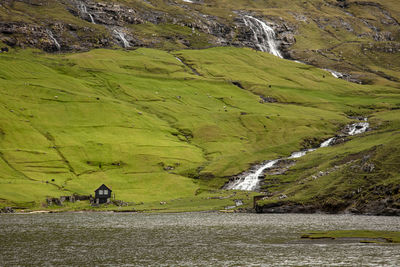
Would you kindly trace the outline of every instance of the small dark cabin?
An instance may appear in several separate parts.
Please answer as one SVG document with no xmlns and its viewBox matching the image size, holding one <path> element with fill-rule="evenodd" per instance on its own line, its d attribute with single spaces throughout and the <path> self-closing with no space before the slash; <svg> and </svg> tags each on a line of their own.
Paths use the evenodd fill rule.
<svg viewBox="0 0 400 267">
<path fill-rule="evenodd" d="M 111 194 L 112 190 L 107 187 L 107 186 L 103 184 L 96 190 L 95 191 L 95 203 L 98 204 L 109 203 L 111 200 Z"/>
</svg>

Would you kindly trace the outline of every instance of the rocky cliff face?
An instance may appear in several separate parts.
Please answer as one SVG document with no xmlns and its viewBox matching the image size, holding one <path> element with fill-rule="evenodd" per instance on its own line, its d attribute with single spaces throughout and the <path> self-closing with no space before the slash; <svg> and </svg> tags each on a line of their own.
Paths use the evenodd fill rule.
<svg viewBox="0 0 400 267">
<path fill-rule="evenodd" d="M 59 51 L 53 36 L 60 45 L 60 51 L 76 51 L 102 47 L 110 47 L 114 45 L 124 46 L 115 31 L 122 32 L 131 46 L 141 46 L 156 47 L 157 41 L 148 41 L 149 37 L 138 36 L 137 30 L 132 29 L 132 25 L 174 25 L 190 29 L 193 35 L 202 33 L 205 40 L 205 46 L 223 46 L 230 45 L 257 48 L 251 38 L 251 33 L 244 23 L 242 17 L 245 13 L 232 13 L 233 20 L 229 21 L 224 18 L 202 13 L 191 9 L 188 14 L 179 14 L 169 13 L 144 6 L 140 7 L 132 7 L 120 4 L 89 1 L 79 1 L 71 0 L 69 1 L 60 1 L 65 9 L 77 19 L 88 23 L 70 23 L 60 20 L 48 20 L 24 22 L 20 21 L 0 21 L 0 40 L 12 47 L 35 47 L 50 52 Z M 287 50 L 295 41 L 292 28 L 282 19 L 281 19 L 271 24 L 277 31 L 278 38 L 282 43 L 282 49 Z M 15 6 L 15 2 L 22 2 L 27 6 L 32 6 L 42 7 L 46 1 L 34 1 L 22 0 L 20 1 L 9 1 L 2 4 L 2 8 L 12 11 Z M 182 42 L 187 47 L 191 47 L 190 40 L 185 40 L 186 35 L 165 37 L 165 39 Z M 156 40 L 160 38 L 154 34 L 149 38 Z"/>
<path fill-rule="evenodd" d="M 400 8 L 395 4 L 383 4 L 377 1 L 316 1 L 311 4 L 300 1 L 293 1 L 289 7 L 282 2 L 272 5 L 251 3 L 258 8 L 249 8 L 247 4 L 239 3 L 234 6 L 221 6 L 220 2 L 195 1 L 191 3 L 178 0 L 174 1 L 138 1 L 132 2 L 77 0 L 7 0 L 0 2 L 0 42 L 12 47 L 34 47 L 49 52 L 85 51 L 95 48 L 109 48 L 114 46 L 129 47 L 148 47 L 166 49 L 204 48 L 212 46 L 235 46 L 259 49 L 250 28 L 244 23 L 243 16 L 250 15 L 268 23 L 275 31 L 280 49 L 284 57 L 300 61 L 323 68 L 330 69 L 343 73 L 342 78 L 362 83 L 368 83 L 377 78 L 392 81 L 399 80 L 390 73 L 398 68 L 400 63 L 395 63 L 392 56 L 400 53 L 400 25 L 396 11 Z"/>
</svg>

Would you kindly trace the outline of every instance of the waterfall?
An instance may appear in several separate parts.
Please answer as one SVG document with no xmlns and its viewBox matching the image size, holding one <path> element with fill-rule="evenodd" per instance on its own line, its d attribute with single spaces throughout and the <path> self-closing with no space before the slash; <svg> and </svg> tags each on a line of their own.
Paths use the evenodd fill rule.
<svg viewBox="0 0 400 267">
<path fill-rule="evenodd" d="M 304 150 L 304 151 L 293 152 L 290 157 L 287 158 L 289 159 L 294 159 L 299 158 L 304 156 L 309 152 L 308 150 Z"/>
<path fill-rule="evenodd" d="M 249 174 L 243 179 L 238 180 L 238 181 L 230 186 L 227 187 L 227 189 L 233 189 L 251 191 L 255 189 L 256 189 L 257 185 L 258 185 L 259 177 L 266 169 L 269 169 L 273 167 L 279 160 L 278 158 L 277 160 L 273 160 L 268 162 L 254 172 Z"/>
<path fill-rule="evenodd" d="M 250 28 L 253 33 L 253 38 L 257 47 L 264 52 L 268 52 L 278 57 L 283 58 L 278 48 L 278 45 L 275 39 L 275 33 L 273 29 L 264 22 L 258 19 L 247 15 L 243 17 L 245 25 Z"/>
<path fill-rule="evenodd" d="M 275 166 L 276 163 L 282 160 L 289 159 L 294 159 L 299 158 L 304 156 L 308 153 L 317 150 L 317 148 L 312 148 L 310 149 L 294 152 L 289 157 L 281 159 L 277 159 L 269 161 L 265 164 L 241 178 L 230 182 L 224 187 L 225 189 L 253 191 L 257 188 L 260 181 L 260 176 L 266 169 L 270 169 Z M 346 126 L 344 130 L 346 135 L 351 136 L 363 133 L 369 128 L 369 124 L 366 118 L 364 118 L 364 121 L 351 124 Z M 319 145 L 319 148 L 324 148 L 329 146 L 336 140 L 335 136 L 326 140 Z"/>
<path fill-rule="evenodd" d="M 129 43 L 125 38 L 125 37 L 124 33 L 115 29 L 114 28 L 114 32 L 122 42 L 123 43 L 123 47 L 125 48 L 130 47 Z"/>
<path fill-rule="evenodd" d="M 346 129 L 347 134 L 351 136 L 363 133 L 364 132 L 369 128 L 369 123 L 364 118 L 364 122 L 360 122 L 349 125 Z"/>
<path fill-rule="evenodd" d="M 322 148 L 330 146 L 331 144 L 335 139 L 335 137 L 331 137 L 333 138 L 330 138 L 322 143 L 321 142 L 320 148 Z"/>
<path fill-rule="evenodd" d="M 274 30 L 264 22 L 258 19 L 248 15 L 247 15 L 242 18 L 246 26 L 249 27 L 253 34 L 253 40 L 258 49 L 264 52 L 267 52 L 281 58 L 283 58 L 278 48 L 278 45 L 275 36 L 276 36 Z M 344 74 L 330 69 L 322 69 L 331 73 L 333 77 L 342 79 L 346 76 Z M 295 60 L 293 61 L 302 64 L 306 64 L 306 63 Z"/>
<path fill-rule="evenodd" d="M 91 20 L 92 23 L 95 24 L 96 24 L 93 17 L 87 10 L 87 8 L 85 4 L 84 3 L 80 3 L 80 5 L 78 5 L 78 8 L 82 14 L 84 14 L 88 15 Z"/>
<path fill-rule="evenodd" d="M 176 57 L 175 57 L 177 60 L 183 64 L 183 62 L 180 58 Z"/>
<path fill-rule="evenodd" d="M 330 69 L 322 69 L 331 73 L 333 77 L 338 78 L 342 78 L 345 76 L 341 73 Z"/>
<path fill-rule="evenodd" d="M 62 50 L 61 49 L 61 47 L 57 40 L 54 38 L 53 33 L 49 30 L 47 30 L 47 32 L 49 36 L 52 40 L 53 41 L 55 46 L 56 46 L 58 51 Z"/>
<path fill-rule="evenodd" d="M 89 13 L 88 14 L 90 18 L 92 23 L 95 24 L 96 24 L 94 20 L 92 15 Z"/>
</svg>

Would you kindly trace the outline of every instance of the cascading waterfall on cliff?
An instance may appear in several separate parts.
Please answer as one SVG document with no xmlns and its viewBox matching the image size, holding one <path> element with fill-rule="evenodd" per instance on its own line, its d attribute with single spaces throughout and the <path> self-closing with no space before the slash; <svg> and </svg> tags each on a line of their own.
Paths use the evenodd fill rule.
<svg viewBox="0 0 400 267">
<path fill-rule="evenodd" d="M 114 32 L 122 42 L 123 43 L 123 47 L 126 48 L 130 47 L 129 43 L 126 39 L 124 33 L 118 30 L 114 29 Z"/>
<path fill-rule="evenodd" d="M 264 22 L 258 19 L 248 15 L 243 17 L 245 25 L 250 28 L 253 33 L 253 38 L 256 43 L 256 45 L 261 51 L 270 53 L 278 57 L 283 58 L 278 48 L 278 45 L 275 39 L 275 33 L 273 29 Z"/>
<path fill-rule="evenodd" d="M 59 51 L 61 50 L 61 46 L 60 45 L 53 35 L 52 31 L 48 30 L 47 31 L 47 32 L 49 36 L 52 40 L 53 41 L 55 46 L 56 46 L 57 50 Z"/>
<path fill-rule="evenodd" d="M 294 152 L 289 157 L 281 159 L 277 159 L 269 161 L 256 169 L 245 176 L 233 181 L 228 183 L 224 188 L 230 190 L 237 190 L 254 191 L 259 185 L 261 175 L 265 170 L 273 168 L 276 164 L 282 160 L 289 159 L 294 159 L 299 158 L 304 156 L 308 153 L 317 150 L 317 148 L 310 149 Z M 351 124 L 346 126 L 344 130 L 345 135 L 351 136 L 363 133 L 367 131 L 369 127 L 369 123 L 365 117 L 364 121 Z M 337 137 L 333 137 L 326 140 L 319 145 L 319 148 L 324 148 L 329 146 L 333 144 Z"/>
<path fill-rule="evenodd" d="M 80 3 L 78 6 L 79 9 L 82 14 L 84 14 L 88 15 L 91 20 L 92 23 L 95 24 L 96 24 L 93 17 L 87 10 L 87 8 L 85 4 L 84 3 Z"/>
<path fill-rule="evenodd" d="M 248 15 L 247 15 L 242 18 L 246 26 L 249 27 L 253 34 L 253 39 L 258 49 L 264 52 L 267 52 L 278 57 L 283 58 L 281 53 L 278 48 L 279 46 L 275 38 L 276 36 L 274 30 L 264 22 L 258 19 Z M 332 74 L 336 78 L 344 78 L 345 76 L 344 74 L 330 69 L 324 69 Z M 305 63 L 299 61 L 293 60 L 298 63 L 305 64 Z"/>
</svg>

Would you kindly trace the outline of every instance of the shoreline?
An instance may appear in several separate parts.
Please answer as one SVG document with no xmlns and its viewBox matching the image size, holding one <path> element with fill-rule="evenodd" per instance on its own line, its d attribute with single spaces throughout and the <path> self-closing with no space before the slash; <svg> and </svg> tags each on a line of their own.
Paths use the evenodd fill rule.
<svg viewBox="0 0 400 267">
<path fill-rule="evenodd" d="M 129 210 L 37 210 L 21 211 L 17 211 L 6 213 L 0 213 L 0 215 L 7 214 L 23 215 L 30 214 L 50 214 L 73 213 L 118 213 L 141 214 L 170 214 L 193 213 L 206 213 L 237 214 L 242 213 L 251 214 L 251 213 L 259 215 L 264 214 L 292 214 L 315 215 L 332 215 L 355 216 L 368 216 L 391 217 L 396 217 L 400 216 L 396 214 L 380 213 L 358 213 L 352 212 L 348 210 L 343 210 L 335 212 L 324 211 L 320 209 L 306 210 L 303 206 L 303 209 L 298 206 L 289 206 L 293 209 L 284 212 L 281 210 L 271 210 L 271 208 L 263 210 L 262 206 L 257 206 L 257 208 L 255 209 L 245 211 L 243 210 L 211 210 L 187 211 L 165 210 L 161 211 L 159 210 L 141 210 L 137 211 Z"/>
</svg>

